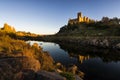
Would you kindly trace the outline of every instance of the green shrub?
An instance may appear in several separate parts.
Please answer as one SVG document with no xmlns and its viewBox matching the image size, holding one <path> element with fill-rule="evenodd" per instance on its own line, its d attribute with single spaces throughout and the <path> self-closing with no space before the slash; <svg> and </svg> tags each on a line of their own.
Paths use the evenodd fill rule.
<svg viewBox="0 0 120 80">
<path fill-rule="evenodd" d="M 59 74 L 61 75 L 67 79 L 68 80 L 75 80 L 75 78 L 73 74 L 68 72 L 64 72 Z"/>
</svg>

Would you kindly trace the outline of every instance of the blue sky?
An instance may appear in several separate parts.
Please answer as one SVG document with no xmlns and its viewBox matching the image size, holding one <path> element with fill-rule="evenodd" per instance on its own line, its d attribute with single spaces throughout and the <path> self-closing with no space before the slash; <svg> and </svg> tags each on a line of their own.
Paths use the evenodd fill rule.
<svg viewBox="0 0 120 80">
<path fill-rule="evenodd" d="M 40 34 L 53 34 L 59 31 L 60 27 L 61 27 L 67 24 L 69 18 L 76 18 L 77 14 L 77 12 L 82 12 L 83 14 L 84 15 L 96 20 L 100 20 L 103 16 L 107 16 L 111 18 L 113 17 L 117 17 L 120 18 L 120 0 L 0 0 L 0 27 L 3 27 L 3 24 L 6 23 L 10 24 L 10 25 L 15 27 L 17 31 L 23 31 L 35 33 Z"/>
</svg>

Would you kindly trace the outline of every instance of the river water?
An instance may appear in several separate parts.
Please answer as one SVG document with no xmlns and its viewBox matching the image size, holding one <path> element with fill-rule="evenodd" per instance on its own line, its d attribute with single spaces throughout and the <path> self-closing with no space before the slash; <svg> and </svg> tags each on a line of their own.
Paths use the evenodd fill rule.
<svg viewBox="0 0 120 80">
<path fill-rule="evenodd" d="M 53 58 L 56 62 L 59 62 L 66 66 L 73 64 L 77 65 L 80 70 L 85 73 L 85 75 L 84 80 L 120 80 L 120 52 L 118 51 L 105 50 L 107 49 L 103 50 L 105 51 L 98 49 L 97 51 L 96 49 L 87 47 L 85 48 L 80 47 L 79 44 L 65 44 L 67 43 L 58 44 L 50 42 L 33 41 L 29 41 L 31 44 L 36 43 L 37 43 L 42 47 L 44 51 L 48 51 Z M 94 50 L 91 50 L 92 49 Z"/>
</svg>

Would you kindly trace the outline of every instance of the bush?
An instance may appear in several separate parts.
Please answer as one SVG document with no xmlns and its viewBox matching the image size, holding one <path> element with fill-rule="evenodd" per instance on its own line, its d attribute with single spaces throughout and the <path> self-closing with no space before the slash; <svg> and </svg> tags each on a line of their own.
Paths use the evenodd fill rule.
<svg viewBox="0 0 120 80">
<path fill-rule="evenodd" d="M 61 75 L 67 79 L 68 80 L 75 80 L 75 78 L 73 74 L 68 72 L 64 72 L 59 74 Z"/>
</svg>

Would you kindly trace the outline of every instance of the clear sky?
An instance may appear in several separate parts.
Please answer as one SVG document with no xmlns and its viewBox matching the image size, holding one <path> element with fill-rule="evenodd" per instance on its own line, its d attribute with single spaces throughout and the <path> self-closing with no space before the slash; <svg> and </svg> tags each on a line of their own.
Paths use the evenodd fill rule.
<svg viewBox="0 0 120 80">
<path fill-rule="evenodd" d="M 0 27 L 4 27 L 3 26 L 4 23 L 8 23 L 9 25 L 14 26 L 17 31 L 23 31 L 35 33 L 40 34 L 53 34 L 59 31 L 60 27 L 64 26 L 68 22 L 69 18 L 76 18 L 78 12 L 82 12 L 84 16 L 87 16 L 95 20 L 100 20 L 103 16 L 107 16 L 111 18 L 113 17 L 117 17 L 120 18 L 120 0 L 0 0 Z"/>
</svg>

